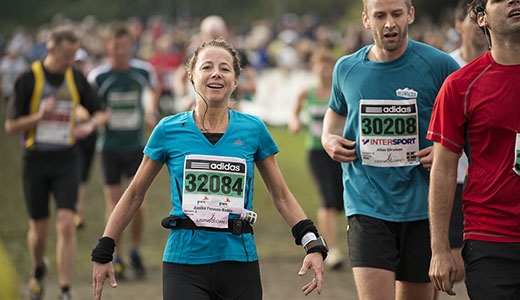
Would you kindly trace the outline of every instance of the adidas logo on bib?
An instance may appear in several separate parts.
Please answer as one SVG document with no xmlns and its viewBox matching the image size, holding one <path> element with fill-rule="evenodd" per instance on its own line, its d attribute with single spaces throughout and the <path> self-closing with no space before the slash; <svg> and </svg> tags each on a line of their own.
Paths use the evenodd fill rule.
<svg viewBox="0 0 520 300">
<path fill-rule="evenodd" d="M 239 137 L 233 144 L 236 145 L 244 145 Z"/>
</svg>

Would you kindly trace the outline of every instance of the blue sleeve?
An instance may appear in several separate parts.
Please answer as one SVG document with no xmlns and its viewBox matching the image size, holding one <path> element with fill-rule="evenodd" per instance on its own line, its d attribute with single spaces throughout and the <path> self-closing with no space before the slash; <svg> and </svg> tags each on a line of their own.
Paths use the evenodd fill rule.
<svg viewBox="0 0 520 300">
<path fill-rule="evenodd" d="M 146 155 L 155 161 L 164 163 L 167 158 L 167 153 L 165 148 L 164 129 L 163 130 L 164 124 L 164 118 L 155 128 L 152 133 L 147 143 L 143 152 Z"/>
<path fill-rule="evenodd" d="M 343 115 L 347 115 L 348 111 L 347 105 L 342 90 L 341 83 L 340 79 L 344 77 L 345 74 L 340 74 L 343 72 L 339 72 L 343 69 L 339 68 L 344 60 L 342 57 L 336 64 L 333 73 L 332 87 L 329 105 L 330 108 L 339 114 Z"/>
<path fill-rule="evenodd" d="M 275 154 L 279 152 L 279 150 L 277 146 L 264 123 L 258 118 L 258 148 L 254 156 L 255 161 L 263 160 L 270 155 Z"/>
</svg>

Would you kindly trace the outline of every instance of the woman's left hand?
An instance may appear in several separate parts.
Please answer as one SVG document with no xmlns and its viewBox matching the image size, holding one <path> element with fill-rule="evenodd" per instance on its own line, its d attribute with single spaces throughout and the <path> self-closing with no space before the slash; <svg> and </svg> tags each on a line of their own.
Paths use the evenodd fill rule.
<svg viewBox="0 0 520 300">
<path fill-rule="evenodd" d="M 307 270 L 312 270 L 314 274 L 313 280 L 304 286 L 302 290 L 306 296 L 312 292 L 317 287 L 317 293 L 321 294 L 323 282 L 323 255 L 319 252 L 315 252 L 306 255 L 303 262 L 302 267 L 297 275 L 302 276 L 306 274 Z"/>
</svg>

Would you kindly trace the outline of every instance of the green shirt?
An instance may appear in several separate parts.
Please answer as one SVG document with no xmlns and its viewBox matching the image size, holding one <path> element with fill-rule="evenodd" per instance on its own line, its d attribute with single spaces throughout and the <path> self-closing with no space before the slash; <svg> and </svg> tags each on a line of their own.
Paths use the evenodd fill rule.
<svg viewBox="0 0 520 300">
<path fill-rule="evenodd" d="M 311 88 L 308 93 L 307 100 L 304 106 L 304 110 L 308 121 L 308 127 L 305 145 L 307 150 L 324 150 L 321 142 L 321 136 L 323 128 L 323 120 L 326 112 L 328 108 L 328 103 L 329 99 L 321 99 L 317 98 L 315 88 Z"/>
<path fill-rule="evenodd" d="M 101 130 L 98 141 L 98 148 L 103 151 L 125 152 L 130 151 L 139 151 L 144 148 L 145 141 L 143 132 L 144 116 L 144 101 L 143 96 L 146 88 L 157 84 L 157 79 L 153 67 L 147 62 L 135 59 L 130 60 L 130 68 L 125 72 L 115 72 L 110 64 L 104 64 L 92 70 L 88 77 L 89 82 L 98 89 L 98 95 L 102 98 L 106 105 L 111 110 L 111 114 L 103 130 Z"/>
</svg>

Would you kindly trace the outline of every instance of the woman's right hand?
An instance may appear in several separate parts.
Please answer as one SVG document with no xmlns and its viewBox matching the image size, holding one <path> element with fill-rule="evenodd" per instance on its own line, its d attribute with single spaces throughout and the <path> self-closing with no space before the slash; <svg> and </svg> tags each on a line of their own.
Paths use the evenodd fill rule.
<svg viewBox="0 0 520 300">
<path fill-rule="evenodd" d="M 114 276 L 114 268 L 112 262 L 107 263 L 103 264 L 95 262 L 93 264 L 93 274 L 92 272 L 93 288 L 94 300 L 101 300 L 102 291 L 105 279 L 109 278 L 109 282 L 112 287 L 115 288 L 117 287 L 117 283 Z"/>
</svg>

